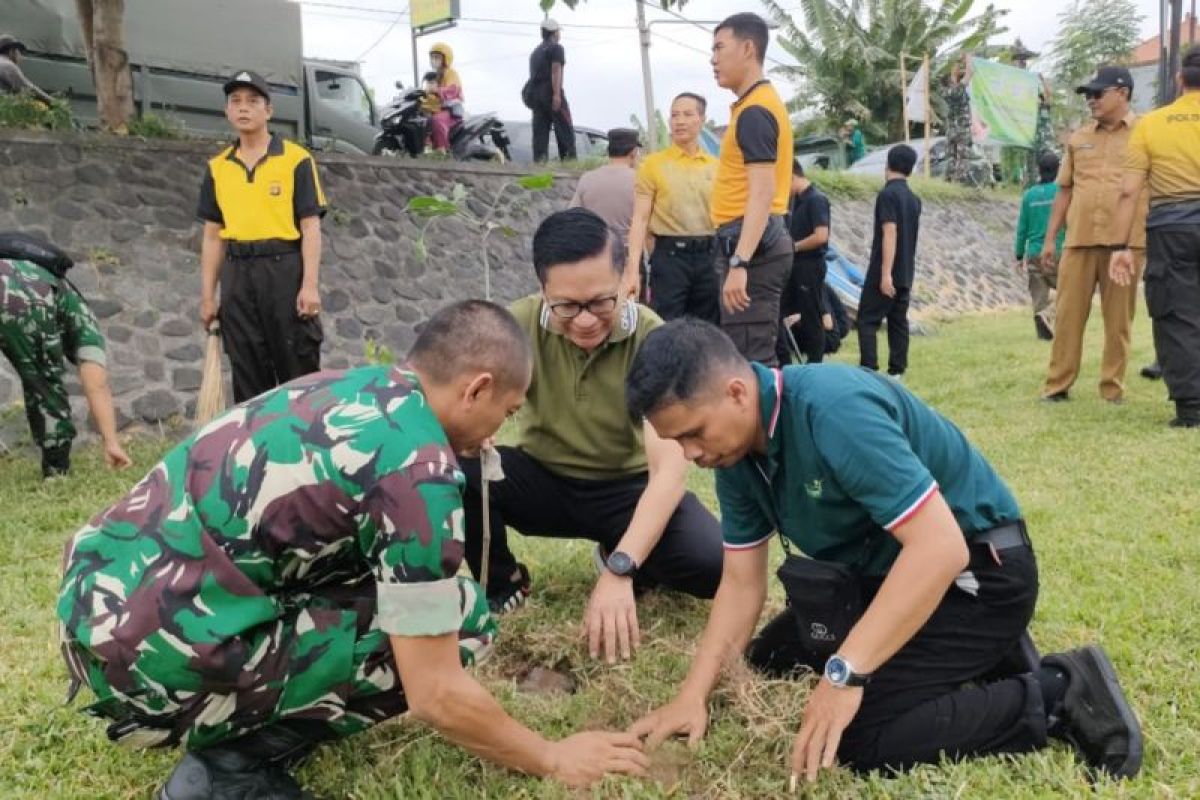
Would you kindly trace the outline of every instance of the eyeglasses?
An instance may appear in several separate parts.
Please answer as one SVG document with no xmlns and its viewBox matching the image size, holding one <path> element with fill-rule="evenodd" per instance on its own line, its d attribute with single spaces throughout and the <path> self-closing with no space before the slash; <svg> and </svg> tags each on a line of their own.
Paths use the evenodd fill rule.
<svg viewBox="0 0 1200 800">
<path fill-rule="evenodd" d="M 1090 90 L 1085 90 L 1083 93 L 1086 100 L 1098 100 L 1106 93 L 1117 87 L 1106 87 L 1102 89 Z"/>
<path fill-rule="evenodd" d="M 564 319 L 572 319 L 577 317 L 585 310 L 596 316 L 606 316 L 614 311 L 618 302 L 618 294 L 614 294 L 595 298 L 586 302 L 565 301 L 549 304 L 550 311 L 557 316 Z"/>
</svg>

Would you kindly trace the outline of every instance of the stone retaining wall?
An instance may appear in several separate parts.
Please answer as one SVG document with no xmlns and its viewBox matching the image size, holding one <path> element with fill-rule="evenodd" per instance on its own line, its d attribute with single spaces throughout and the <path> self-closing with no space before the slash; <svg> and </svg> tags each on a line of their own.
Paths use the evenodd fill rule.
<svg viewBox="0 0 1200 800">
<path fill-rule="evenodd" d="M 219 146 L 213 143 L 148 142 L 99 136 L 0 132 L 0 230 L 21 230 L 44 235 L 77 258 L 70 277 L 88 299 L 108 339 L 112 387 L 122 427 L 190 415 L 200 379 L 203 338 L 198 321 L 200 227 L 194 213 L 203 165 Z M 529 235 L 543 216 L 568 204 L 576 179 L 559 174 L 552 189 L 530 193 L 513 185 L 522 172 L 495 165 L 403 161 L 328 154 L 317 158 L 331 209 L 323 225 L 324 246 L 321 278 L 325 332 L 322 364 L 335 369 L 363 361 L 364 343 L 370 338 L 401 354 L 410 344 L 421 321 L 447 301 L 483 295 L 484 278 L 478 234 L 458 220 L 440 220 L 425 233 L 425 256 L 416 244 L 421 223 L 402 210 L 410 196 L 450 192 L 456 182 L 467 187 L 471 209 L 481 215 L 499 191 L 507 198 L 497 220 L 517 231 L 516 237 L 493 235 L 489 244 L 493 298 L 507 302 L 535 288 L 528 250 Z M 927 203 L 921 231 L 915 312 L 929 316 L 998 307 L 1025 301 L 1023 283 L 1011 269 L 1011 240 L 1016 202 L 982 201 L 946 206 Z M 871 201 L 834 202 L 834 242 L 855 261 L 865 262 L 870 243 Z M 20 388 L 7 363 L 0 359 L 0 408 L 20 400 Z M 71 388 L 80 417 L 84 414 L 80 388 L 72 379 Z M 28 436 L 15 432 L 9 442 Z"/>
</svg>

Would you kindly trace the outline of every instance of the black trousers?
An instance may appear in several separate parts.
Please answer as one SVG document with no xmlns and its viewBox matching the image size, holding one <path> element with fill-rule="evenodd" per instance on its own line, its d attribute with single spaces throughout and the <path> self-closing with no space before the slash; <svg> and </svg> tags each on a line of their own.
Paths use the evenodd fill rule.
<svg viewBox="0 0 1200 800">
<path fill-rule="evenodd" d="M 304 275 L 300 252 L 285 254 L 244 258 L 227 258 L 220 273 L 220 321 L 224 347 L 231 363 L 234 401 L 240 403 L 288 381 L 320 369 L 320 345 L 324 338 L 320 318 L 301 319 L 296 310 L 296 299 Z"/>
<path fill-rule="evenodd" d="M 778 339 L 780 300 L 790 272 L 794 250 L 790 236 L 782 234 L 767 252 L 757 254 L 748 264 L 747 291 L 751 304 L 745 311 L 733 313 L 721 309 L 721 328 L 729 335 L 744 358 L 770 366 L 777 366 L 776 344 Z M 726 266 L 721 275 L 728 274 Z"/>
<path fill-rule="evenodd" d="M 649 284 L 652 308 L 666 321 L 689 315 L 717 325 L 720 321 L 720 287 L 715 259 L 713 238 L 702 239 L 695 237 L 663 237 L 657 238 L 650 260 Z"/>
<path fill-rule="evenodd" d="M 790 273 L 781 297 L 779 318 L 782 327 L 784 317 L 799 313 L 801 319 L 790 330 L 808 363 L 820 363 L 825 353 L 826 339 L 821 317 L 828 312 L 824 305 L 824 284 L 827 268 L 824 258 L 796 257 L 793 261 Z M 781 364 L 791 363 L 790 350 L 785 331 L 781 329 L 777 342 L 776 353 Z"/>
<path fill-rule="evenodd" d="M 1148 229 L 1147 234 L 1147 262 L 1144 275 L 1147 307 L 1151 317 L 1155 348 L 1171 400 L 1186 407 L 1195 407 L 1194 413 L 1200 413 L 1200 226 L 1170 226 Z"/>
<path fill-rule="evenodd" d="M 976 595 L 953 585 L 924 626 L 874 674 L 864 693 L 860 711 L 844 733 L 838 759 L 860 772 L 886 768 L 900 771 L 920 763 L 935 763 L 944 755 L 953 759 L 974 755 L 1029 752 L 1046 744 L 1046 720 L 1041 692 L 1022 651 L 1022 639 L 1034 612 L 1038 590 L 1037 564 L 1032 548 L 1025 546 L 993 553 L 987 545 L 972 545 L 968 573 L 979 583 Z M 750 645 L 746 654 L 751 664 L 772 674 L 784 674 L 802 666 L 822 673 L 825 660 L 801 647 L 790 610 L 769 623 Z M 874 600 L 883 578 L 866 579 L 866 601 Z"/>
<path fill-rule="evenodd" d="M 908 316 L 910 288 L 895 287 L 895 296 L 890 298 L 882 294 L 879 288 L 879 277 L 868 277 L 861 294 L 856 326 L 858 331 L 860 354 L 860 365 L 876 371 L 879 367 L 876 335 L 881 323 L 886 319 L 889 350 L 888 374 L 901 375 L 907 370 L 910 334 Z"/>
<path fill-rule="evenodd" d="M 569 106 L 564 96 L 559 111 L 555 113 L 549 105 L 532 109 L 532 144 L 533 158 L 535 162 L 545 162 L 548 156 L 549 132 L 553 128 L 560 160 L 572 160 L 577 157 L 573 124 Z"/>
<path fill-rule="evenodd" d="M 488 593 L 503 589 L 518 563 L 508 546 L 507 526 L 512 526 L 525 535 L 592 540 L 611 553 L 624 534 L 647 482 L 646 473 L 613 480 L 581 480 L 556 475 L 518 448 L 500 447 L 505 479 L 489 484 L 491 527 Z M 712 598 L 719 584 L 723 562 L 723 547 L 719 521 L 689 492 L 672 515 L 658 544 L 637 573 L 657 584 L 703 598 Z M 483 530 L 479 459 L 460 460 L 468 481 L 464 495 L 467 561 L 477 580 L 481 575 Z"/>
</svg>

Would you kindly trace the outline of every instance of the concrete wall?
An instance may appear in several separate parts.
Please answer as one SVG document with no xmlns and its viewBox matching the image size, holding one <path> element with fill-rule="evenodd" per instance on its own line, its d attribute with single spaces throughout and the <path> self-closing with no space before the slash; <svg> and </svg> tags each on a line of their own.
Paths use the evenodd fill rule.
<svg viewBox="0 0 1200 800">
<path fill-rule="evenodd" d="M 190 414 L 200 379 L 203 339 L 198 320 L 200 226 L 194 213 L 203 165 L 216 149 L 213 143 L 147 142 L 95 136 L 0 132 L 0 229 L 42 233 L 78 260 L 69 277 L 87 297 L 108 339 L 112 386 L 122 426 Z M 325 326 L 324 365 L 335 369 L 363 361 L 364 342 L 371 338 L 403 354 L 422 319 L 448 301 L 483 295 L 483 269 L 478 235 L 459 220 L 442 220 L 429 228 L 425 258 L 415 245 L 421 223 L 403 211 L 410 196 L 450 192 L 456 182 L 468 188 L 471 208 L 479 215 L 502 188 L 506 199 L 497 220 L 517 230 L 515 238 L 493 235 L 489 245 L 493 298 L 506 302 L 535 289 L 527 242 L 539 219 L 568 203 L 576 179 L 561 174 L 552 189 L 533 193 L 510 187 L 521 172 L 497 166 L 323 155 L 317 159 L 331 207 L 323 225 L 324 249 L 321 278 Z M 1025 290 L 1009 265 L 1015 202 L 980 202 L 943 206 L 926 203 L 914 306 L 918 314 L 955 313 L 1023 302 Z M 855 260 L 865 262 L 870 243 L 872 202 L 834 203 L 834 241 Z M 20 388 L 6 362 L 0 359 L 0 408 L 20 399 Z M 82 417 L 82 398 L 75 383 L 72 388 Z"/>
</svg>

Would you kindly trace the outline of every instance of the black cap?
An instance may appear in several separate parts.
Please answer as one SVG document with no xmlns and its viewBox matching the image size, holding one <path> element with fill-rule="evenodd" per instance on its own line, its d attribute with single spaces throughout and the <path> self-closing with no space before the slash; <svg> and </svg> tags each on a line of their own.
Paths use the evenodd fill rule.
<svg viewBox="0 0 1200 800">
<path fill-rule="evenodd" d="M 264 78 L 256 72 L 245 70 L 240 70 L 223 85 L 224 94 L 228 96 L 238 88 L 249 88 L 259 92 L 269 103 L 271 98 L 268 84 Z"/>
<path fill-rule="evenodd" d="M 27 53 L 28 49 L 25 44 L 15 37 L 9 34 L 2 34 L 0 37 L 0 53 L 15 49 L 19 50 L 23 53 Z"/>
<path fill-rule="evenodd" d="M 1134 84 L 1130 71 L 1124 67 L 1107 65 L 1100 67 L 1094 77 L 1087 83 L 1077 87 L 1075 91 L 1079 94 L 1094 92 L 1113 87 L 1123 87 L 1128 88 L 1132 94 Z"/>
<path fill-rule="evenodd" d="M 638 131 L 628 128 L 614 128 L 607 131 L 608 143 L 608 155 L 618 157 L 627 155 L 635 149 L 643 146 Z"/>
</svg>

